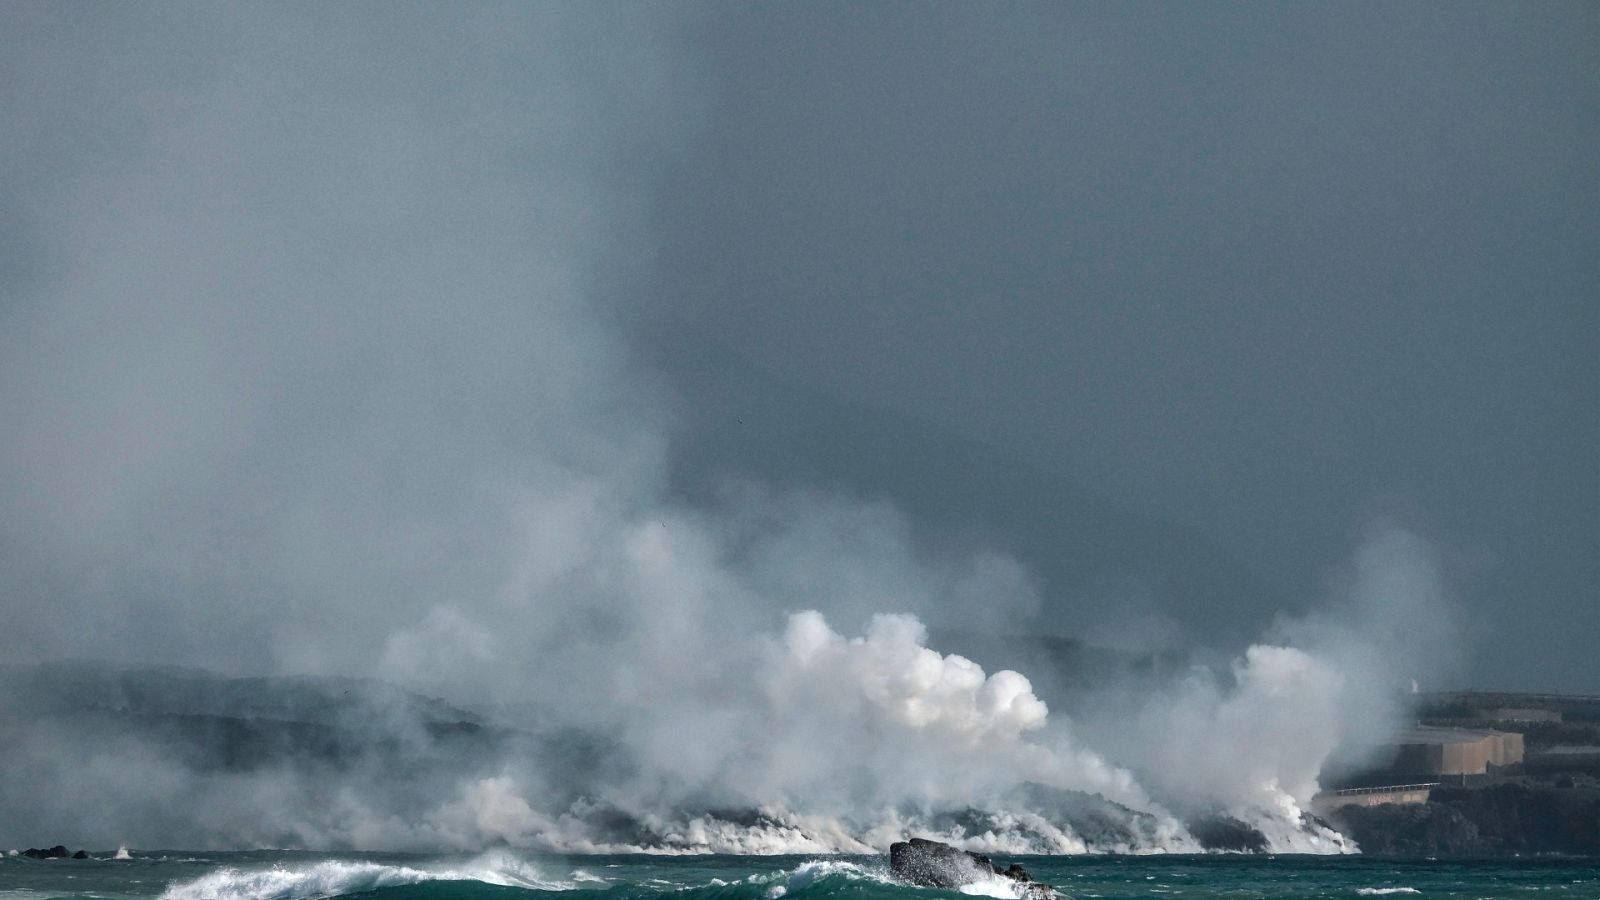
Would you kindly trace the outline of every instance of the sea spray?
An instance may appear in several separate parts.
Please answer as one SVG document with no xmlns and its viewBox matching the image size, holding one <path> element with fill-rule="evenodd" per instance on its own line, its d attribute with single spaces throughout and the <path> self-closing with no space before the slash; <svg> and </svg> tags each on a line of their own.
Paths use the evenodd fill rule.
<svg viewBox="0 0 1600 900">
<path fill-rule="evenodd" d="M 948 894 L 901 884 L 890 877 L 883 856 L 830 858 L 596 856 L 583 860 L 582 871 L 600 874 L 605 883 L 584 880 L 566 859 L 528 857 L 520 861 L 549 876 L 572 873 L 550 883 L 523 876 L 524 884 L 508 884 L 492 871 L 472 878 L 473 861 L 434 855 L 313 854 L 276 851 L 146 857 L 137 865 L 7 859 L 0 863 L 0 895 L 28 898 L 159 900 L 163 895 L 194 900 L 326 900 L 340 896 L 372 900 L 537 900 L 540 896 L 587 900 L 924 900 Z M 1170 896 L 1207 900 L 1245 896 L 1320 897 L 1422 896 L 1463 900 L 1506 900 L 1540 894 L 1592 896 L 1596 878 L 1592 860 L 1553 857 L 1443 862 L 1354 857 L 1172 856 L 1034 857 L 1021 861 L 1038 880 L 1055 884 L 1063 896 L 1121 898 Z M 210 878 L 223 870 L 236 873 L 231 881 Z M 996 890 L 988 892 L 1002 900 L 1015 896 Z M 1002 865 L 1019 861 L 997 856 Z M 277 870 L 282 877 L 260 877 Z"/>
</svg>

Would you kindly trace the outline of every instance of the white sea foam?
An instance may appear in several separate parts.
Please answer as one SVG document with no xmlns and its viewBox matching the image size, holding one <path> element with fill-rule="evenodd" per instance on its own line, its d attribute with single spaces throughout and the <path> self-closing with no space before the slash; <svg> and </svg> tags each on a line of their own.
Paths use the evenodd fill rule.
<svg viewBox="0 0 1600 900">
<path fill-rule="evenodd" d="M 504 854 L 488 854 L 458 868 L 418 868 L 357 861 L 329 860 L 306 866 L 276 866 L 266 869 L 220 869 L 189 881 L 171 884 L 161 895 L 161 900 L 309 900 L 434 881 L 476 881 L 488 884 L 550 890 L 571 890 L 575 883 L 545 880 L 532 865 Z"/>
<path fill-rule="evenodd" d="M 1018 900 L 1027 896 L 1026 888 L 1016 880 L 998 875 L 994 875 L 960 886 L 959 892 L 967 895 L 993 897 L 1002 900 Z"/>
<path fill-rule="evenodd" d="M 112 858 L 114 860 L 131 860 L 132 856 L 128 848 L 124 845 L 119 847 L 116 853 Z"/>
<path fill-rule="evenodd" d="M 752 876 L 750 881 L 770 885 L 765 895 L 768 900 L 776 900 L 794 892 L 803 890 L 826 878 L 839 877 L 857 881 L 870 881 L 888 885 L 900 885 L 904 884 L 890 876 L 887 869 L 879 866 L 864 866 L 850 861 L 821 859 L 807 861 L 792 869 L 765 876 Z M 1002 900 L 1018 900 L 1025 895 L 1017 881 L 995 874 L 963 886 L 958 890 L 963 894 L 998 898 Z"/>
<path fill-rule="evenodd" d="M 1405 894 L 1420 894 L 1421 892 L 1415 888 L 1401 886 L 1403 887 L 1368 887 L 1360 888 L 1355 892 L 1359 895 L 1373 896 L 1378 895 Z"/>
</svg>

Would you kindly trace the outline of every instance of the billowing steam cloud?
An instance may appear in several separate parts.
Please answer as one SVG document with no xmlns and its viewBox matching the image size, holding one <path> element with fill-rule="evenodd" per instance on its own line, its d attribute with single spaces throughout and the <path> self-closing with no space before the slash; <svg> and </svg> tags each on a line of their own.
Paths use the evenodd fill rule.
<svg viewBox="0 0 1600 900">
<path fill-rule="evenodd" d="M 920 617 L 1036 608 L 1037 590 L 1017 563 L 991 550 L 933 558 L 891 507 L 846 498 L 741 487 L 710 509 L 669 502 L 662 485 L 674 399 L 633 366 L 593 293 L 599 277 L 627 283 L 650 248 L 638 228 L 638 161 L 673 149 L 674 119 L 693 117 L 669 26 L 641 8 L 479 7 L 443 19 L 412 7 L 94 9 L 26 4 L 6 8 L 0 86 L 9 141 L 0 196 L 21 215 L 5 222 L 0 344 L 1 652 L 19 662 L 68 656 L 195 665 L 229 672 L 375 675 L 488 711 L 509 734 L 466 762 L 405 703 L 368 702 L 336 723 L 384 751 L 328 749 L 328 762 L 188 759 L 161 738 L 8 709 L 3 840 L 242 846 L 472 847 L 495 841 L 565 849 L 868 850 L 914 828 L 980 846 L 1043 849 L 1194 849 L 1184 817 L 1222 812 L 1265 824 L 1280 849 L 1338 849 L 1338 840 L 1298 820 L 1324 765 L 1346 737 L 1375 740 L 1396 713 L 1390 632 L 1401 601 L 1435 603 L 1436 586 L 1413 539 L 1387 532 L 1359 562 L 1349 610 L 1290 624 L 1224 671 L 1201 670 L 1067 714 L 1048 710 L 1026 677 L 930 649 Z"/>
</svg>

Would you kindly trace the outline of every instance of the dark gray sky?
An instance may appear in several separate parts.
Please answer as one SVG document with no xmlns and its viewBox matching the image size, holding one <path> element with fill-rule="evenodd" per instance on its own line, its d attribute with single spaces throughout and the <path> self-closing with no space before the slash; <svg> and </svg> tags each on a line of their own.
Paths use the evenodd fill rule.
<svg viewBox="0 0 1600 900">
<path fill-rule="evenodd" d="M 726 6 L 688 30 L 705 109 L 689 153 L 661 178 L 656 210 L 657 266 L 644 342 L 678 370 L 698 365 L 711 341 L 783 380 L 974 438 L 1140 512 L 1197 527 L 1294 605 L 1310 598 L 1374 517 L 1396 517 L 1440 546 L 1475 644 L 1464 684 L 1600 690 L 1600 227 L 1600 7 L 1591 4 L 1332 4 L 813 4 Z"/>
</svg>

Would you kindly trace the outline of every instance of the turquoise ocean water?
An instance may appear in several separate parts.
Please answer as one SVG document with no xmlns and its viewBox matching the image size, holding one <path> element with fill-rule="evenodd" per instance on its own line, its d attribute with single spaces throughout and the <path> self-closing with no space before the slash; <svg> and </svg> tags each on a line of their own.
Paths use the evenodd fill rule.
<svg viewBox="0 0 1600 900">
<path fill-rule="evenodd" d="M 191 853 L 170 851 L 133 854 L 133 859 L 46 860 L 0 857 L 0 900 L 60 898 L 194 900 L 308 900 L 312 898 L 359 897 L 374 900 L 542 900 L 560 895 L 560 900 L 802 900 L 806 898 L 846 898 L 850 900 L 954 900 L 964 894 L 895 884 L 888 876 L 885 857 L 543 856 L 497 851 L 475 856 L 284 852 Z M 1364 857 L 1144 856 L 1009 857 L 1071 898 L 1351 898 L 1374 896 L 1476 898 L 1600 898 L 1600 859 L 1547 858 L 1461 861 L 1392 860 Z M 970 892 L 1009 898 L 1003 883 L 973 887 Z"/>
</svg>

